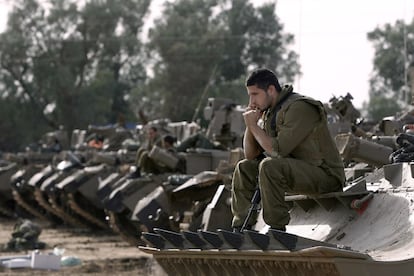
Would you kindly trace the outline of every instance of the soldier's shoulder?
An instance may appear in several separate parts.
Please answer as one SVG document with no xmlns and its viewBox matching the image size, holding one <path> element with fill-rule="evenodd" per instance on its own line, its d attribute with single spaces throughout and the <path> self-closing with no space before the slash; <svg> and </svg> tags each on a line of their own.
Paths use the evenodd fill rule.
<svg viewBox="0 0 414 276">
<path fill-rule="evenodd" d="M 311 116 L 315 115 L 316 116 L 319 114 L 318 109 L 317 103 L 313 101 L 303 100 L 299 100 L 292 102 L 287 109 L 286 112 L 290 112 L 296 114 L 301 117 L 306 116 Z"/>
</svg>

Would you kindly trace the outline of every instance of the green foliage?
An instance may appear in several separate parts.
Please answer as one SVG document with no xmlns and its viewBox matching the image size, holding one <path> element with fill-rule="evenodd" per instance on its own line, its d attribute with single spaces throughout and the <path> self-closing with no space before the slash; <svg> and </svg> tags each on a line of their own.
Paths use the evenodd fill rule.
<svg viewBox="0 0 414 276">
<path fill-rule="evenodd" d="M 404 21 L 396 21 L 395 25 L 387 24 L 382 27 L 378 27 L 368 34 L 368 38 L 373 44 L 375 49 L 374 64 L 374 68 L 370 83 L 370 99 L 367 107 L 369 114 L 372 118 L 379 119 L 384 115 L 392 115 L 411 101 L 410 88 L 405 86 L 406 82 L 410 86 L 409 66 L 414 66 L 414 20 L 411 24 L 405 25 Z"/>
<path fill-rule="evenodd" d="M 60 0 L 50 1 L 47 7 L 41 5 L 44 1 L 30 0 L 14 1 L 14 6 L 10 14 L 6 31 L 0 35 L 0 80 L 3 84 L 0 96 L 4 104 L 11 101 L 17 110 L 24 108 L 32 112 L 28 114 L 21 113 L 14 127 L 24 127 L 27 121 L 35 120 L 37 126 L 25 131 L 32 137 L 39 137 L 45 129 L 57 129 L 59 125 L 64 125 L 69 132 L 75 128 L 84 128 L 89 124 L 105 124 L 116 121 L 121 115 L 128 119 L 134 117 L 126 101 L 132 88 L 138 86 L 146 77 L 142 59 L 142 44 L 137 38 L 142 30 L 144 18 L 151 0 L 89 0 L 80 5 L 76 1 Z M 1 132 L 12 133 L 14 130 L 2 125 Z M 6 141 L 0 147 L 4 148 Z"/>
<path fill-rule="evenodd" d="M 187 0 L 165 1 L 165 9 L 150 30 L 147 45 L 142 41 L 142 30 L 151 0 L 88 0 L 84 1 L 68 0 L 53 0 L 45 2 L 40 0 L 15 0 L 10 14 L 6 31 L 0 35 L 0 115 L 8 119 L 0 122 L 0 131 L 7 134 L 0 138 L 0 149 L 12 150 L 38 139 L 44 132 L 54 130 L 63 125 L 69 133 L 75 128 L 84 128 L 89 124 L 104 124 L 115 121 L 121 116 L 128 120 L 134 120 L 143 113 L 150 119 L 165 117 L 175 120 L 190 120 L 200 102 L 205 103 L 208 97 L 224 97 L 233 99 L 237 103 L 247 103 L 244 81 L 247 71 L 254 67 L 265 66 L 274 70 L 282 81 L 291 81 L 299 71 L 296 54 L 287 48 L 294 41 L 291 35 L 283 33 L 283 27 L 275 13 L 275 5 L 270 3 L 256 8 L 249 0 Z M 207 91 L 206 97 L 202 98 L 203 91 Z"/>
<path fill-rule="evenodd" d="M 18 102 L 18 101 L 14 99 L 6 98 L 0 102 L 0 124 L 0 130 L 4 133 L 0 137 L 0 151 L 7 151 L 24 150 L 24 145 L 28 145 L 39 138 L 32 130 L 36 129 L 40 133 L 45 133 L 48 129 L 42 125 L 39 125 L 37 118 L 33 114 L 35 113 L 30 104 Z M 25 121 L 21 119 L 25 117 Z"/>
<path fill-rule="evenodd" d="M 371 95 L 370 100 L 368 105 L 364 107 L 367 111 L 370 119 L 374 121 L 379 121 L 385 117 L 392 116 L 394 116 L 397 112 L 401 111 L 401 107 L 399 105 L 395 100 L 379 95 L 377 96 L 372 96 Z"/>
<path fill-rule="evenodd" d="M 169 117 L 173 120 L 190 120 L 200 100 L 204 90 L 208 89 L 208 97 L 217 96 L 231 98 L 237 103 L 246 103 L 246 94 L 244 86 L 244 80 L 247 70 L 253 67 L 266 66 L 276 71 L 282 81 L 291 81 L 299 71 L 295 53 L 286 49 L 293 41 L 293 37 L 282 33 L 283 27 L 275 14 L 275 4 L 267 4 L 256 8 L 247 0 L 232 1 L 228 0 L 178 0 L 173 2 L 166 2 L 164 13 L 155 23 L 149 34 L 149 49 L 151 57 L 156 57 L 153 68 L 154 76 L 147 85 L 146 99 L 156 100 L 158 109 L 147 107 L 146 112 L 152 115 Z"/>
</svg>

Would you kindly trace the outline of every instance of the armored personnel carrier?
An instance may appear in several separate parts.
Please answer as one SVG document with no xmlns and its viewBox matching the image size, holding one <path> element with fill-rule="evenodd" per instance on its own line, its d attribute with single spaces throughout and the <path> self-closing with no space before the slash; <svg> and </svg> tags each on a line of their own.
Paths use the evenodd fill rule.
<svg viewBox="0 0 414 276">
<path fill-rule="evenodd" d="M 29 183 L 30 179 L 35 175 L 39 173 L 51 163 L 52 163 L 57 153 L 51 152 L 28 152 L 24 154 L 20 154 L 24 161 L 19 164 L 19 170 L 9 178 L 9 184 L 12 190 L 12 194 L 17 206 L 25 211 L 29 216 L 33 216 L 42 220 L 53 220 L 52 216 L 47 211 L 40 207 L 34 197 L 34 189 Z M 20 213 L 19 216 L 26 216 Z"/>
<path fill-rule="evenodd" d="M 386 165 L 369 176 L 349 185 L 343 192 L 327 194 L 315 197 L 298 195 L 288 196 L 286 200 L 294 203 L 291 213 L 291 221 L 285 232 L 269 229 L 264 229 L 256 224 L 256 231 L 245 231 L 241 234 L 222 230 L 210 231 L 189 231 L 177 232 L 155 229 L 155 233 L 143 234 L 149 246 L 141 249 L 146 252 L 151 253 L 170 275 L 206 275 L 238 273 L 240 275 L 391 275 L 398 269 L 398 275 L 411 275 L 414 266 L 412 230 L 413 226 L 411 220 L 414 182 L 411 163 L 399 163 Z"/>
<path fill-rule="evenodd" d="M 116 165 L 119 160 L 116 150 L 120 148 L 125 140 L 133 136 L 130 131 L 118 126 L 111 126 L 109 127 L 91 127 L 87 130 L 73 130 L 71 141 L 71 150 L 65 151 L 61 153 L 62 159 L 56 164 L 52 164 L 40 172 L 31 179 L 29 183 L 34 189 L 34 195 L 36 200 L 41 207 L 68 224 L 79 227 L 108 228 L 105 218 L 105 214 L 99 200 L 96 195 L 100 177 L 105 177 L 116 169 Z"/>
<path fill-rule="evenodd" d="M 271 229 L 263 221 L 260 214 L 259 219 L 253 230 L 245 230 L 241 233 L 230 231 L 218 223 L 214 228 L 182 229 L 177 230 L 154 228 L 152 232 L 144 232 L 142 238 L 147 244 L 141 250 L 154 256 L 157 261 L 169 275 L 339 275 L 411 275 L 414 268 L 413 229 L 414 176 L 412 160 L 413 155 L 408 149 L 413 149 L 413 137 L 401 136 L 398 140 L 398 135 L 410 121 L 406 115 L 404 121 L 392 120 L 383 123 L 384 133 L 373 129 L 371 133 L 355 131 L 358 125 L 352 122 L 341 121 L 345 114 L 331 110 L 338 127 L 331 129 L 334 136 L 338 135 L 337 144 L 349 169 L 347 185 L 342 192 L 329 193 L 316 196 L 304 195 L 286 195 L 284 199 L 292 205 L 290 212 L 291 220 L 285 232 Z M 213 212 L 216 205 L 218 213 L 223 206 L 216 204 L 220 197 L 216 196 L 207 212 Z M 402 156 L 388 157 L 404 146 L 407 150 Z M 402 163 L 401 158 L 409 158 Z"/>
<path fill-rule="evenodd" d="M 102 139 L 102 145 L 97 147 L 89 142 L 87 146 L 83 145 L 79 146 L 79 140 L 75 148 L 82 148 L 88 152 L 88 161 L 62 179 L 54 186 L 55 192 L 65 196 L 64 205 L 77 215 L 94 227 L 105 229 L 109 228 L 101 198 L 102 194 L 97 193 L 100 187 L 100 180 L 116 174 L 122 170 L 124 166 L 128 166 L 134 162 L 137 148 L 133 140 L 133 135 L 132 131 L 118 127 L 105 128 L 89 127 L 89 131 L 94 136 L 99 135 Z M 131 140 L 129 144 L 125 146 L 124 143 L 127 139 Z"/>
<path fill-rule="evenodd" d="M 28 184 L 28 180 L 35 174 L 40 171 L 46 166 L 53 161 L 57 154 L 68 146 L 66 132 L 62 127 L 60 129 L 46 133 L 43 136 L 37 143 L 27 147 L 26 151 L 17 153 L 11 153 L 5 154 L 5 159 L 6 159 L 13 164 L 12 166 L 15 170 L 12 175 L 2 174 L 3 180 L 1 183 L 4 185 L 3 196 L 11 195 L 17 205 L 14 211 L 17 211 L 19 216 L 34 216 L 42 219 L 46 219 L 44 212 L 37 207 L 39 207 L 33 197 L 33 192 L 31 188 Z M 13 172 L 9 168 L 8 173 Z"/>
</svg>

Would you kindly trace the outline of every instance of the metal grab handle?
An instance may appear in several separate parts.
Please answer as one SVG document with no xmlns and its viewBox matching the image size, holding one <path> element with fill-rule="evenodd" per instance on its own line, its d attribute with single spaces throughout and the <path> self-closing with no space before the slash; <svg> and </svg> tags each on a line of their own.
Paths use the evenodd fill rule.
<svg viewBox="0 0 414 276">
<path fill-rule="evenodd" d="M 365 203 L 373 198 L 374 194 L 372 192 L 360 199 L 353 200 L 350 205 L 351 208 L 354 209 L 360 209 L 363 205 Z"/>
</svg>

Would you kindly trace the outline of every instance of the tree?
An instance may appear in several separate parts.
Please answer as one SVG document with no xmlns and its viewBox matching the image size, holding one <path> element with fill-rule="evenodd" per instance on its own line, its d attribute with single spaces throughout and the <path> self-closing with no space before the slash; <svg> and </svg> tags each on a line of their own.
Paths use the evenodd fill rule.
<svg viewBox="0 0 414 276">
<path fill-rule="evenodd" d="M 239 103 L 245 103 L 247 98 L 243 83 L 246 72 L 249 68 L 259 66 L 266 66 L 276 71 L 282 80 L 291 81 L 299 71 L 296 54 L 286 48 L 293 40 L 293 36 L 283 34 L 283 27 L 276 16 L 274 4 L 267 4 L 257 8 L 246 0 L 178 0 L 174 2 L 166 2 L 162 18 L 158 19 L 149 33 L 149 49 L 151 57 L 156 57 L 153 68 L 154 75 L 147 84 L 147 93 L 145 98 L 149 101 L 154 100 L 161 104 L 159 111 L 152 110 L 152 114 L 157 114 L 177 120 L 188 120 L 192 117 L 194 110 L 201 98 L 202 92 L 208 87 L 210 96 L 230 97 Z"/>
<path fill-rule="evenodd" d="M 382 27 L 378 27 L 368 34 L 368 38 L 374 45 L 375 50 L 373 75 L 370 80 L 370 99 L 367 105 L 369 116 L 376 120 L 382 119 L 382 116 L 389 116 L 394 114 L 406 105 L 410 101 L 411 103 L 410 90 L 406 85 L 406 80 L 409 80 L 409 67 L 414 65 L 414 31 L 414 20 L 411 24 L 405 25 L 404 21 L 396 21 L 395 25 L 387 24 Z M 410 80 L 407 84 L 410 85 Z"/>
<path fill-rule="evenodd" d="M 133 116 L 126 101 L 131 89 L 146 80 L 145 69 L 143 65 L 142 44 L 138 38 L 151 0 L 88 0 L 81 6 L 76 1 L 60 0 L 49 1 L 47 7 L 40 5 L 44 1 L 32 0 L 20 0 L 14 2 L 14 6 L 10 14 L 6 31 L 0 35 L 1 42 L 0 49 L 0 80 L 3 84 L 0 97 L 3 101 L 15 104 L 16 108 L 32 110 L 16 125 L 24 125 L 25 121 L 35 121 L 38 127 L 33 129 L 33 134 L 26 130 L 30 139 L 37 137 L 46 129 L 55 129 L 62 124 L 69 132 L 75 128 L 85 128 L 89 123 L 105 124 L 115 121 L 119 115 Z M 8 129 L 0 129 L 5 133 Z"/>
</svg>

